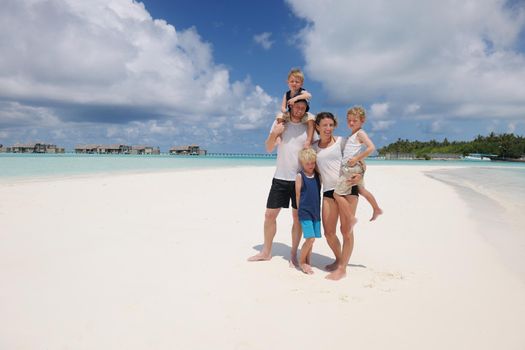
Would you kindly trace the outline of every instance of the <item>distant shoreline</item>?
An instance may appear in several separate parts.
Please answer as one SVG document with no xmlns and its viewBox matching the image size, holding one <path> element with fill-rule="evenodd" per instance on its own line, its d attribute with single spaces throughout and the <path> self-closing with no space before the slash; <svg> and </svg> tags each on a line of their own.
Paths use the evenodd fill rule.
<svg viewBox="0 0 525 350">
<path fill-rule="evenodd" d="M 74 156 L 85 157 L 94 156 L 109 157 L 114 156 L 121 157 L 163 157 L 167 156 L 175 158 L 271 158 L 276 158 L 276 153 L 254 153 L 232 152 L 215 152 L 204 154 L 175 154 L 167 152 L 162 152 L 158 154 L 129 154 L 125 153 L 119 154 L 89 153 L 68 152 L 60 153 L 24 153 L 0 152 L 0 157 L 3 156 L 53 156 L 59 157 L 68 156 Z M 373 157 L 368 157 L 368 161 L 377 161 L 422 162 L 454 162 L 477 163 L 484 164 L 493 162 L 504 163 L 525 163 L 525 159 L 502 158 L 498 157 L 483 161 L 472 160 L 467 158 L 433 158 L 429 159 L 419 158 L 387 158 L 383 156 L 377 156 Z"/>
</svg>

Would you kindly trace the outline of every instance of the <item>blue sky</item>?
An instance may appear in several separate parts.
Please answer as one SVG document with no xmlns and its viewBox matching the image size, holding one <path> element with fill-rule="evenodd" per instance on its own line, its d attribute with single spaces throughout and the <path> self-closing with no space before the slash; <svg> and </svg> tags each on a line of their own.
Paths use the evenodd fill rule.
<svg viewBox="0 0 525 350">
<path fill-rule="evenodd" d="M 263 143 L 286 88 L 286 75 L 291 67 L 302 67 L 306 76 L 305 86 L 312 94 L 312 112 L 331 111 L 344 120 L 346 108 L 359 103 L 367 108 L 368 118 L 365 127 L 378 147 L 402 138 L 425 140 L 433 139 L 468 140 L 479 134 L 510 132 L 525 135 L 525 3 L 521 1 L 486 0 L 477 2 L 451 1 L 400 1 L 374 0 L 365 3 L 345 0 L 232 1 L 94 0 L 3 0 L 0 16 L 0 143 L 6 145 L 38 141 L 54 143 L 70 149 L 77 144 L 100 143 L 151 144 L 165 150 L 174 145 L 196 143 L 213 152 L 263 152 Z M 336 132 L 342 136 L 348 132 L 343 122 Z"/>
</svg>

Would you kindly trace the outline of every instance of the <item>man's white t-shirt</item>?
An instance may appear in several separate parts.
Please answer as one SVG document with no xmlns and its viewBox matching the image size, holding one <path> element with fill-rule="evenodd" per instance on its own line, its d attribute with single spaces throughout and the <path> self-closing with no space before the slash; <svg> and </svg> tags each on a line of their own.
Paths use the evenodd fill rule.
<svg viewBox="0 0 525 350">
<path fill-rule="evenodd" d="M 299 152 L 303 147 L 307 137 L 307 125 L 304 123 L 295 123 L 290 121 L 286 123 L 284 132 L 281 135 L 281 141 L 277 149 L 277 155 L 276 170 L 274 176 L 275 179 L 290 181 L 295 181 L 297 173 L 301 170 L 301 166 L 298 157 Z M 274 121 L 271 130 L 273 129 L 277 122 L 278 121 Z"/>
<path fill-rule="evenodd" d="M 343 138 L 337 136 L 335 139 L 335 143 L 325 148 L 320 148 L 317 142 L 312 145 L 312 147 L 317 153 L 317 167 L 321 175 L 321 179 L 324 192 L 335 189 L 336 184 L 340 174 L 340 169 L 342 161 L 342 150 L 343 146 L 342 144 Z"/>
</svg>

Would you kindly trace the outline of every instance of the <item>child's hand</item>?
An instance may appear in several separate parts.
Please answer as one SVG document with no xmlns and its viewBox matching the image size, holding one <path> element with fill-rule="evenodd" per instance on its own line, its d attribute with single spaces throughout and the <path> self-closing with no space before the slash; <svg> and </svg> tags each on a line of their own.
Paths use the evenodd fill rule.
<svg viewBox="0 0 525 350">
<path fill-rule="evenodd" d="M 306 140 L 303 146 L 303 149 L 307 149 L 311 147 L 311 142 L 312 141 Z"/>
<path fill-rule="evenodd" d="M 293 98 L 292 98 L 289 100 L 288 100 L 287 104 L 288 102 L 288 106 L 292 107 L 296 101 L 298 99 L 295 97 Z"/>
<path fill-rule="evenodd" d="M 361 181 L 362 177 L 362 175 L 360 174 L 354 174 L 347 180 L 347 184 L 352 186 L 355 185 Z"/>
</svg>

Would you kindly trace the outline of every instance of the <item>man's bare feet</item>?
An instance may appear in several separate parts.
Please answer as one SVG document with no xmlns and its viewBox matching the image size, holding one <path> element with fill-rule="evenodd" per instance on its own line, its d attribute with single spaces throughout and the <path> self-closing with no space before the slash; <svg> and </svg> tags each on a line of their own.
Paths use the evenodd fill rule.
<svg viewBox="0 0 525 350">
<path fill-rule="evenodd" d="M 309 264 L 304 263 L 302 264 L 301 265 L 301 270 L 306 274 L 310 275 L 314 273 L 314 272 Z"/>
<path fill-rule="evenodd" d="M 271 254 L 264 254 L 261 252 L 257 254 L 248 258 L 247 261 L 251 262 L 262 261 L 267 261 L 271 260 L 272 257 Z"/>
<path fill-rule="evenodd" d="M 383 210 L 380 208 L 374 208 L 372 217 L 371 217 L 370 221 L 372 221 L 376 220 L 378 216 L 383 214 Z"/>
<path fill-rule="evenodd" d="M 337 260 L 332 263 L 325 266 L 326 271 L 330 271 L 329 272 L 336 270 L 339 264 L 339 263 Z"/>
<path fill-rule="evenodd" d="M 335 280 L 333 281 L 339 280 L 345 277 L 346 277 L 346 270 L 341 268 L 337 268 L 337 269 L 326 276 L 325 278 L 331 280 Z"/>
</svg>

